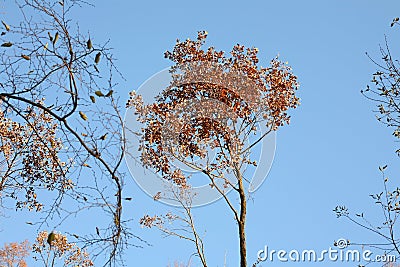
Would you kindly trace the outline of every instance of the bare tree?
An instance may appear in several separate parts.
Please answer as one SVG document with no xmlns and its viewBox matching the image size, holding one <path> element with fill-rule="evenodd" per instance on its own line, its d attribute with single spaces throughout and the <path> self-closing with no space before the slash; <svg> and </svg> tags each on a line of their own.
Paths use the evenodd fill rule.
<svg viewBox="0 0 400 267">
<path fill-rule="evenodd" d="M 140 223 L 142 226 L 150 228 L 155 227 L 159 230 L 166 236 L 174 236 L 192 243 L 196 250 L 195 254 L 200 260 L 202 266 L 207 266 L 207 263 L 204 248 L 204 244 L 200 234 L 196 227 L 194 215 L 192 210 L 193 206 L 192 207 L 193 194 L 188 186 L 184 187 L 171 187 L 166 193 L 170 196 L 172 193 L 173 200 L 176 200 L 183 209 L 175 212 L 169 212 L 163 215 L 156 215 L 152 216 L 146 215 L 140 219 Z M 159 200 L 164 194 L 159 193 L 155 198 L 155 200 Z M 189 262 L 188 266 L 190 266 Z"/>
<path fill-rule="evenodd" d="M 270 67 L 262 68 L 258 67 L 258 48 L 246 48 L 241 45 L 235 45 L 227 57 L 223 51 L 218 51 L 211 47 L 206 50 L 201 49 L 208 34 L 204 31 L 198 33 L 197 40 L 177 41 L 173 51 L 167 51 L 164 56 L 176 64 L 171 68 L 172 82 L 151 104 L 145 105 L 140 96 L 132 91 L 128 106 L 133 108 L 143 126 L 140 146 L 142 163 L 147 167 L 151 168 L 176 186 L 176 190 L 167 190 L 158 194 L 155 198 L 175 198 L 183 208 L 183 213 L 177 217 L 170 215 L 162 217 L 144 217 L 141 222 L 147 226 L 155 225 L 165 233 L 190 240 L 195 244 L 197 253 L 203 266 L 207 266 L 204 254 L 203 245 L 194 225 L 191 203 L 197 196 L 190 193 L 192 189 L 188 178 L 195 179 L 184 172 L 180 166 L 194 170 L 209 183 L 210 187 L 217 191 L 233 214 L 238 227 L 241 267 L 247 267 L 246 234 L 246 222 L 248 193 L 246 185 L 250 183 L 250 178 L 245 175 L 246 166 L 261 164 L 250 159 L 252 148 L 262 141 L 266 136 L 285 124 L 289 123 L 290 117 L 286 112 L 291 108 L 296 108 L 300 101 L 295 95 L 295 91 L 298 87 L 297 77 L 292 74 L 290 67 L 277 59 L 272 59 Z M 170 220 L 177 220 L 187 226 L 178 231 L 168 230 L 162 226 L 165 219 Z M 260 129 L 260 125 L 267 129 L 255 138 L 251 138 Z M 234 194 L 227 195 L 230 189 Z"/>
<path fill-rule="evenodd" d="M 397 59 L 393 58 L 387 40 L 385 40 L 385 46 L 380 48 L 382 60 L 375 60 L 367 54 L 371 61 L 376 65 L 378 69 L 372 76 L 371 85 L 367 85 L 367 89 L 360 91 L 367 99 L 377 103 L 378 110 L 375 111 L 377 120 L 389 127 L 393 129 L 393 136 L 396 138 L 400 138 L 400 121 L 398 116 L 400 113 L 400 77 L 399 62 Z M 390 26 L 399 25 L 399 19 L 395 18 Z M 400 149 L 395 152 L 400 156 Z"/>
<path fill-rule="evenodd" d="M 374 234 L 379 238 L 379 242 L 369 243 L 363 241 L 359 242 L 348 242 L 349 245 L 368 247 L 381 253 L 384 257 L 387 263 L 383 263 L 382 266 L 390 266 L 390 264 L 400 259 L 400 240 L 397 234 L 399 231 L 399 225 L 398 221 L 400 213 L 400 203 L 399 199 L 400 195 L 400 189 L 398 186 L 395 190 L 390 190 L 388 185 L 389 183 L 389 178 L 385 175 L 385 171 L 388 165 L 379 168 L 382 175 L 383 191 L 370 195 L 371 199 L 378 205 L 383 215 L 383 221 L 379 224 L 372 223 L 370 218 L 363 212 L 352 214 L 350 214 L 346 206 L 337 206 L 334 210 L 338 218 L 343 217 L 364 229 Z"/>
<path fill-rule="evenodd" d="M 124 173 L 120 171 L 125 151 L 125 140 L 120 106 L 114 90 L 116 86 L 114 75 L 122 77 L 114 64 L 114 59 L 107 43 L 99 44 L 93 40 L 89 34 L 83 34 L 80 30 L 80 25 L 74 23 L 70 18 L 74 9 L 88 3 L 80 0 L 58 1 L 20 0 L 15 3 L 19 9 L 22 20 L 18 25 L 11 25 L 2 20 L 0 41 L 0 199 L 14 199 L 17 209 L 27 208 L 39 212 L 41 219 L 36 223 L 39 229 L 46 223 L 51 223 L 56 227 L 61 228 L 63 222 L 72 216 L 77 216 L 86 210 L 93 210 L 109 218 L 107 225 L 94 225 L 92 233 L 83 233 L 78 236 L 78 241 L 91 248 L 93 257 L 108 255 L 105 266 L 115 263 L 123 248 L 129 244 L 128 239 L 132 237 L 122 216 L 123 200 Z M 52 192 L 53 201 L 49 203 L 46 192 Z"/>
<path fill-rule="evenodd" d="M 337 206 L 334 211 L 338 217 L 344 217 L 364 229 L 377 235 L 382 240 L 376 243 L 354 242 L 349 244 L 355 245 L 368 246 L 376 249 L 386 255 L 394 255 L 396 260 L 400 259 L 400 239 L 397 235 L 399 232 L 400 200 L 399 202 L 400 191 L 400 187 L 392 188 L 389 184 L 389 178 L 385 175 L 386 165 L 378 168 L 382 175 L 383 191 L 369 195 L 372 199 L 380 208 L 383 214 L 383 220 L 381 224 L 377 225 L 373 224 L 362 211 L 353 215 L 349 213 L 347 207 L 343 206 Z M 400 76 L 399 61 L 393 57 L 387 40 L 385 40 L 385 46 L 380 48 L 381 60 L 375 60 L 367 54 L 373 63 L 377 66 L 377 70 L 372 76 L 371 85 L 367 85 L 366 89 L 361 91 L 362 95 L 368 99 L 376 103 L 378 110 L 375 111 L 377 120 L 393 130 L 393 135 L 396 139 L 400 138 Z M 399 25 L 399 18 L 395 18 L 391 23 L 391 27 Z M 395 266 L 390 262 L 382 266 Z M 400 149 L 396 149 L 396 153 L 400 156 Z"/>
</svg>

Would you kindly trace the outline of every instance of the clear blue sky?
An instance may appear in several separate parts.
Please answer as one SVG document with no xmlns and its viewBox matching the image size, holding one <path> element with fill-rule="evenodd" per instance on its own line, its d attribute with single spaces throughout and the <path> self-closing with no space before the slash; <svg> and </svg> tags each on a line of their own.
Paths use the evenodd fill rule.
<svg viewBox="0 0 400 267">
<path fill-rule="evenodd" d="M 267 179 L 249 203 L 247 229 L 248 252 L 250 264 L 256 259 L 256 253 L 266 245 L 273 249 L 309 249 L 322 250 L 331 247 L 334 240 L 343 237 L 355 242 L 362 241 L 378 241 L 373 235 L 343 220 L 338 220 L 332 210 L 337 205 L 347 205 L 352 212 L 364 211 L 365 215 L 381 219 L 381 214 L 367 195 L 382 190 L 378 165 L 389 164 L 388 172 L 394 183 L 400 183 L 397 175 L 400 171 L 395 151 L 396 145 L 389 130 L 375 120 L 372 110 L 374 105 L 359 93 L 370 80 L 375 67 L 365 54 L 366 51 L 379 60 L 379 44 L 384 44 L 384 34 L 392 46 L 392 51 L 400 57 L 397 48 L 400 44 L 400 28 L 390 28 L 390 23 L 393 18 L 400 15 L 400 2 L 396 0 L 388 1 L 353 0 L 317 1 L 204 1 L 97 1 L 94 7 L 87 7 L 75 13 L 83 31 L 89 30 L 93 39 L 100 41 L 111 40 L 119 69 L 127 80 L 118 86 L 118 93 L 123 103 L 128 97 L 129 91 L 136 89 L 150 76 L 172 64 L 162 56 L 166 50 L 172 48 L 176 39 L 195 38 L 197 30 L 207 30 L 209 34 L 207 44 L 228 52 L 235 43 L 258 47 L 260 51 L 261 65 L 267 65 L 272 58 L 279 53 L 282 60 L 288 61 L 299 78 L 301 106 L 292 112 L 292 124 L 279 130 L 277 138 L 277 148 L 274 163 Z M 133 220 L 131 227 L 134 233 L 151 243 L 152 247 L 132 248 L 126 251 L 127 266 L 166 266 L 176 260 L 186 262 L 194 250 L 190 243 L 173 238 L 162 238 L 157 230 L 142 229 L 137 222 L 142 215 L 170 209 L 147 197 L 129 177 L 126 190 L 135 200 L 124 210 Z M 228 267 L 238 266 L 238 246 L 236 228 L 233 218 L 222 201 L 195 210 L 200 232 L 204 233 L 205 250 L 210 266 L 223 266 L 225 254 Z M 1 219 L 0 243 L 34 237 L 30 227 L 19 220 L 24 213 L 14 214 L 10 211 L 10 218 Z M 292 264 L 298 266 L 357 266 L 353 263 L 276 263 L 260 265 L 284 266 Z M 9 20 L 15 10 L 7 4 L 4 9 Z M 89 220 L 80 222 L 82 228 L 90 230 L 93 226 Z"/>
</svg>

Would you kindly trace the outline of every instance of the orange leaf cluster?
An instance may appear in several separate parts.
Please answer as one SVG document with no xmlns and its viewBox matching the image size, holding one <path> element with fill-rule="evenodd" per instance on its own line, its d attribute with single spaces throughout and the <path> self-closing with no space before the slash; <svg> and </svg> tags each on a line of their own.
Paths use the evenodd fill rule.
<svg viewBox="0 0 400 267">
<path fill-rule="evenodd" d="M 202 49 L 208 32 L 200 31 L 196 40 L 188 39 L 182 42 L 178 40 L 173 50 L 165 52 L 165 57 L 176 64 L 171 68 L 172 82 L 156 99 L 155 103 L 145 105 L 140 97 L 133 91 L 126 107 L 134 107 L 135 113 L 139 116 L 138 120 L 146 126 L 142 128 L 143 135 L 140 147 L 143 164 L 154 169 L 162 174 L 164 178 L 170 180 L 183 187 L 187 186 L 184 176 L 179 168 L 174 167 L 173 161 L 178 160 L 193 165 L 196 159 L 208 159 L 208 148 L 220 148 L 216 158 L 217 163 L 208 162 L 201 166 L 196 165 L 197 169 L 210 171 L 232 168 L 240 159 L 248 133 L 257 131 L 254 124 L 264 122 L 272 131 L 290 122 L 290 117 L 287 113 L 288 109 L 297 107 L 299 100 L 295 95 L 298 85 L 296 76 L 292 74 L 291 68 L 276 58 L 271 61 L 271 67 L 263 68 L 258 66 L 258 48 L 246 48 L 242 45 L 236 44 L 228 56 L 222 51 L 218 51 L 211 47 L 206 50 Z M 242 130 L 237 125 L 244 126 Z"/>
<path fill-rule="evenodd" d="M 48 235 L 48 231 L 43 231 L 38 234 L 35 242 L 32 247 L 33 253 L 43 253 L 52 250 L 54 253 L 54 257 L 59 258 L 64 258 L 64 266 L 74 266 L 87 267 L 94 266 L 93 262 L 90 259 L 88 253 L 80 248 L 74 243 L 69 243 L 66 236 L 59 233 L 55 233 L 55 237 L 51 244 L 51 248 L 47 242 Z"/>
<path fill-rule="evenodd" d="M 9 197 L 17 199 L 17 208 L 27 207 L 30 211 L 31 209 L 40 210 L 42 206 L 37 199 L 36 188 L 40 187 L 49 190 L 53 190 L 58 184 L 62 190 L 68 188 L 72 185 L 65 178 L 66 169 L 65 162 L 62 162 L 58 155 L 63 146 L 61 140 L 55 136 L 58 125 L 53 120 L 51 116 L 43 111 L 37 112 L 32 106 L 25 109 L 26 114 L 24 122 L 16 122 L 6 116 L 6 112 L 0 108 L 0 155 L 2 158 L 0 169 L 1 176 L 0 185 L 0 192 L 6 193 Z M 18 192 L 25 191 L 25 200 L 19 200 Z"/>
<path fill-rule="evenodd" d="M 20 267 L 27 267 L 27 265 L 25 259 L 29 255 L 30 247 L 28 241 L 25 241 L 21 243 L 12 242 L 14 243 L 7 243 L 5 244 L 3 249 L 0 249 L 0 266 L 8 266 L 13 267 L 11 266 Z"/>
</svg>

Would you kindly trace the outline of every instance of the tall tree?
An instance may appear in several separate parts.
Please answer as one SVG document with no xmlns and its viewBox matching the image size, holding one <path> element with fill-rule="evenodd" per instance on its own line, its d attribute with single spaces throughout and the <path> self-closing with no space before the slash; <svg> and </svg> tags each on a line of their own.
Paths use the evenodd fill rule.
<svg viewBox="0 0 400 267">
<path fill-rule="evenodd" d="M 0 39 L 0 196 L 3 204 L 14 200 L 17 209 L 28 209 L 40 212 L 39 228 L 46 222 L 60 228 L 63 221 L 71 216 L 79 216 L 80 211 L 93 210 L 107 216 L 109 224 L 93 226 L 91 233 L 80 233 L 79 241 L 94 249 L 92 256 L 107 255 L 106 265 L 114 263 L 130 235 L 122 216 L 124 175 L 120 170 L 125 150 L 125 141 L 123 133 L 123 119 L 120 113 L 121 108 L 114 93 L 116 84 L 114 77 L 120 74 L 114 65 L 114 61 L 111 51 L 107 44 L 100 44 L 91 38 L 90 34 L 83 34 L 80 30 L 83 25 L 75 24 L 71 19 L 74 9 L 87 4 L 80 0 L 58 1 L 19 0 L 15 3 L 21 12 L 12 19 L 22 18 L 18 25 L 12 25 L 3 19 Z M 48 200 L 48 192 L 52 192 L 52 200 Z"/>
<path fill-rule="evenodd" d="M 140 148 L 142 164 L 153 169 L 165 179 L 176 185 L 170 192 L 161 192 L 154 197 L 174 197 L 184 208 L 183 215 L 149 216 L 142 217 L 141 224 L 148 226 L 157 226 L 166 233 L 188 239 L 194 243 L 203 266 L 207 266 L 201 240 L 195 229 L 191 211 L 193 200 L 196 196 L 191 194 L 190 177 L 180 166 L 196 171 L 206 179 L 212 188 L 220 194 L 233 214 L 238 227 L 241 267 L 247 267 L 246 234 L 246 224 L 248 192 L 246 186 L 251 179 L 245 175 L 245 166 L 261 164 L 250 159 L 252 149 L 268 135 L 291 120 L 287 110 L 298 107 L 299 99 L 294 95 L 298 85 L 296 76 L 292 74 L 290 67 L 276 58 L 271 61 L 271 66 L 264 68 L 258 66 L 257 48 L 246 48 L 242 45 L 234 45 L 229 57 L 222 51 L 217 51 L 212 47 L 202 50 L 208 33 L 202 30 L 194 41 L 189 39 L 182 42 L 178 40 L 173 50 L 165 52 L 165 57 L 175 63 L 171 69 L 172 83 L 156 97 L 155 102 L 148 105 L 143 104 L 142 97 L 133 92 L 127 106 L 133 106 L 139 120 L 143 124 Z M 174 230 L 169 230 L 162 225 L 165 220 L 178 220 L 188 225 L 192 236 L 185 235 L 186 231 L 181 234 Z M 267 129 L 256 138 L 250 138 L 260 130 L 260 124 Z M 230 188 L 235 194 L 228 195 Z"/>
</svg>

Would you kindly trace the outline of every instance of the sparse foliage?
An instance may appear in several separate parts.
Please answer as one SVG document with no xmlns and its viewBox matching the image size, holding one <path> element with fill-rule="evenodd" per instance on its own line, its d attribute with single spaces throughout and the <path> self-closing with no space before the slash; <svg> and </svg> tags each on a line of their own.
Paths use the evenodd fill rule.
<svg viewBox="0 0 400 267">
<path fill-rule="evenodd" d="M 370 58 L 377 67 L 377 71 L 372 75 L 371 84 L 367 86 L 365 90 L 361 90 L 361 92 L 364 96 L 377 104 L 377 110 L 375 111 L 377 120 L 393 130 L 392 134 L 396 139 L 400 139 L 400 123 L 398 115 L 400 114 L 400 68 L 399 61 L 395 58 L 393 56 L 390 50 L 387 40 L 385 40 L 385 46 L 380 48 L 381 58 L 383 60 L 376 60 L 371 57 Z M 398 25 L 398 17 L 392 22 Z M 400 148 L 396 152 L 400 157 Z"/>
<path fill-rule="evenodd" d="M 366 230 L 377 235 L 381 241 L 372 243 L 360 242 L 352 242 L 347 245 L 357 245 L 365 247 L 369 247 L 378 251 L 383 255 L 394 255 L 396 261 L 400 259 L 400 240 L 397 234 L 399 230 L 398 218 L 400 217 L 400 188 L 398 187 L 392 190 L 389 189 L 389 179 L 385 174 L 386 165 L 378 168 L 381 172 L 384 191 L 375 194 L 371 194 L 370 197 L 381 210 L 384 218 L 383 222 L 377 225 L 371 222 L 367 215 L 362 212 L 361 213 L 351 214 L 345 206 L 337 206 L 334 210 L 338 218 L 343 217 Z"/>
<path fill-rule="evenodd" d="M 88 3 L 80 0 L 59 1 L 19 0 L 15 2 L 21 13 L 14 18 L 22 18 L 17 26 L 2 20 L 2 33 L 0 37 L 0 113 L 0 199 L 14 200 L 18 209 L 26 208 L 40 212 L 40 218 L 35 225 L 53 224 L 62 229 L 62 223 L 72 216 L 77 217 L 82 211 L 95 210 L 108 218 L 109 224 L 94 226 L 92 233 L 81 233 L 78 240 L 92 249 L 91 256 L 108 255 L 106 264 L 115 263 L 117 257 L 132 235 L 126 228 L 126 221 L 122 218 L 124 174 L 120 170 L 125 150 L 125 139 L 123 133 L 123 120 L 115 91 L 116 84 L 114 76 L 120 74 L 114 65 L 114 60 L 108 44 L 99 44 L 94 37 L 79 31 L 83 25 L 76 25 L 71 19 L 73 10 Z M 50 195 L 53 201 L 48 201 Z"/>
<path fill-rule="evenodd" d="M 195 255 L 197 255 L 202 265 L 207 267 L 207 263 L 205 254 L 203 241 L 196 228 L 194 216 L 192 210 L 192 200 L 193 196 L 189 187 L 183 187 L 181 186 L 176 188 L 172 187 L 170 188 L 169 192 L 173 194 L 174 199 L 178 200 L 183 210 L 175 213 L 169 212 L 163 215 L 156 215 L 152 216 L 146 215 L 140 219 L 139 223 L 144 227 L 150 228 L 155 227 L 159 230 L 166 236 L 173 236 L 192 242 L 196 249 Z M 158 197 L 154 200 L 159 200 L 162 194 L 158 194 Z"/>
<path fill-rule="evenodd" d="M 383 215 L 383 222 L 378 225 L 372 223 L 365 213 L 351 214 L 345 206 L 337 206 L 334 211 L 338 217 L 344 217 L 359 226 L 377 235 L 383 241 L 372 244 L 363 242 L 351 243 L 351 245 L 359 245 L 374 248 L 386 255 L 394 255 L 396 261 L 400 259 L 400 238 L 397 236 L 399 232 L 399 225 L 398 221 L 400 214 L 400 187 L 389 187 L 390 179 L 385 175 L 386 165 L 378 168 L 382 175 L 383 191 L 370 195 L 371 199 L 381 208 Z M 380 48 L 381 56 L 381 60 L 375 60 L 369 56 L 373 63 L 377 66 L 377 70 L 372 76 L 371 84 L 367 86 L 365 90 L 361 90 L 361 93 L 370 100 L 377 103 L 376 116 L 377 120 L 393 130 L 392 134 L 396 139 L 400 138 L 400 123 L 399 119 L 400 111 L 400 82 L 399 61 L 392 56 L 387 39 L 385 42 L 385 46 Z M 394 18 L 390 26 L 399 26 L 399 18 Z M 394 262 L 388 262 L 382 266 L 395 266 Z M 400 156 L 400 149 L 396 149 L 396 153 Z"/>
</svg>

